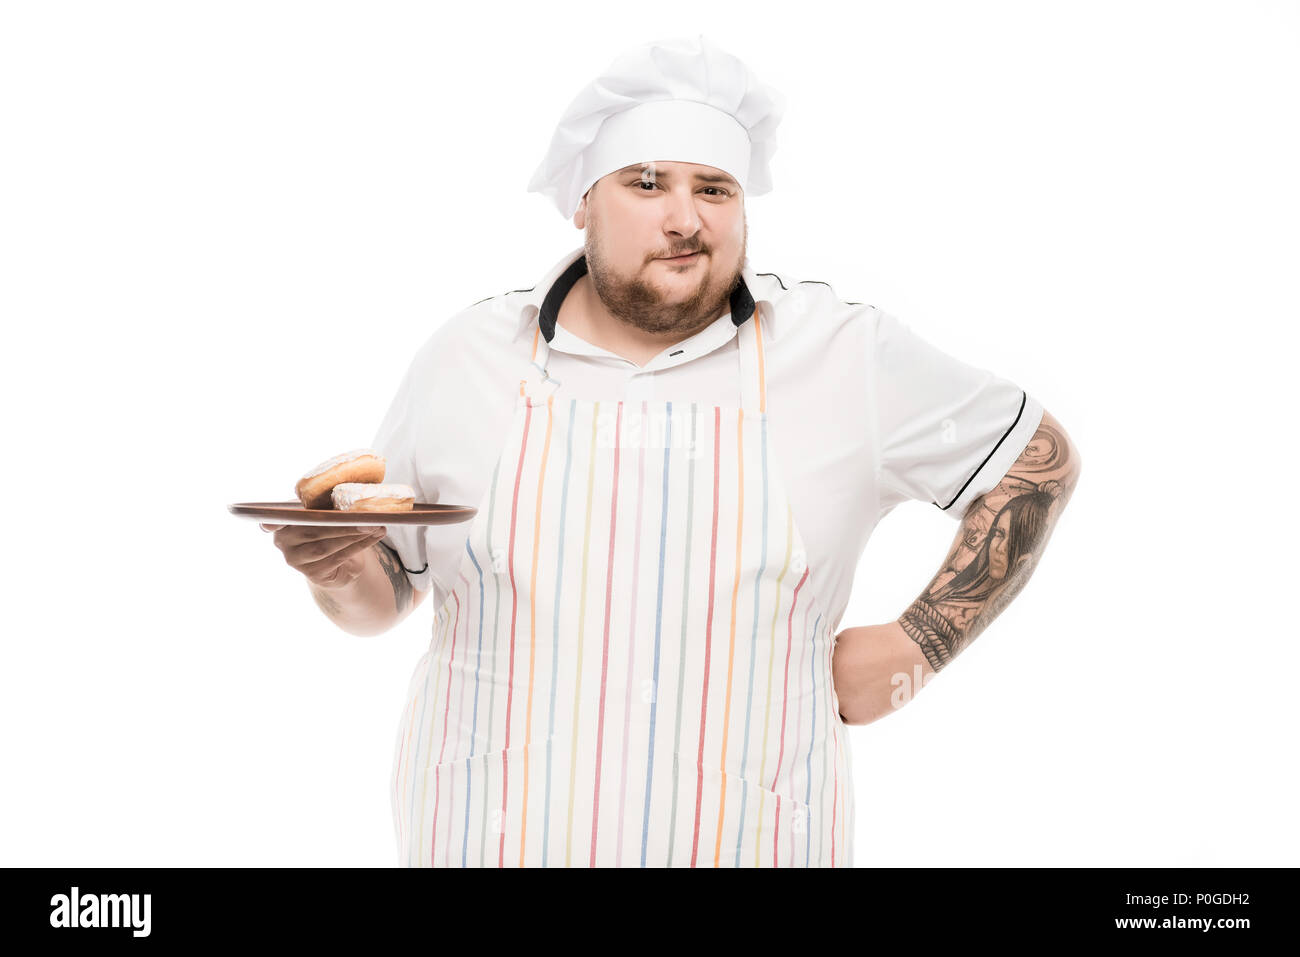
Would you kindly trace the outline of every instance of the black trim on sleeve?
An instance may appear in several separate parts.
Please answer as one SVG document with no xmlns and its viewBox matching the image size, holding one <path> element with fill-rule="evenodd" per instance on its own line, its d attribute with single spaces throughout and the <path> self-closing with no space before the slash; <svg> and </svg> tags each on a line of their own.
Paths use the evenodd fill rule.
<svg viewBox="0 0 1300 957">
<path fill-rule="evenodd" d="M 937 502 L 931 502 L 937 507 L 944 511 L 952 506 L 961 496 L 970 484 L 992 457 L 1014 429 L 1020 420 L 1027 400 L 1026 392 L 1022 389 L 1022 401 L 1014 421 L 983 461 L 966 481 L 951 501 L 946 506 L 939 506 Z"/>
<path fill-rule="evenodd" d="M 416 575 L 421 574 L 429 568 L 427 561 L 421 570 L 412 570 L 405 567 L 398 552 L 382 540 L 378 543 L 392 554 L 399 565 L 406 572 L 411 575 Z"/>
<path fill-rule="evenodd" d="M 471 304 L 466 308 L 471 308 L 485 302 L 499 297 L 494 295 L 494 296 L 485 297 Z M 508 295 L 519 292 L 531 292 L 536 286 L 525 289 L 518 289 L 508 291 L 500 295 Z"/>
<path fill-rule="evenodd" d="M 780 275 L 773 273 L 768 273 L 755 273 L 755 275 L 762 276 L 770 276 L 777 279 L 783 291 L 789 291 Z M 824 281 L 814 280 L 800 280 L 797 284 L 810 283 L 821 284 L 826 285 L 833 290 L 831 284 Z M 842 303 L 850 305 L 868 305 L 864 303 L 840 300 Z"/>
</svg>

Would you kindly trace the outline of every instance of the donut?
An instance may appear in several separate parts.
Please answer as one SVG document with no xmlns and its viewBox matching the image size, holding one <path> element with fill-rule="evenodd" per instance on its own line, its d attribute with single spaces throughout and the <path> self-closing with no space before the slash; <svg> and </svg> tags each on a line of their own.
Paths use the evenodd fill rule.
<svg viewBox="0 0 1300 957">
<path fill-rule="evenodd" d="M 375 483 L 341 483 L 332 489 L 332 501 L 335 509 L 351 511 L 410 511 L 414 503 L 414 490 L 409 485 L 394 483 L 385 484 Z"/>
<path fill-rule="evenodd" d="M 294 489 L 297 496 L 306 509 L 328 509 L 331 505 L 331 493 L 333 488 L 342 483 L 381 483 L 385 473 L 385 461 L 382 455 L 371 449 L 358 449 L 330 458 L 303 475 Z"/>
</svg>

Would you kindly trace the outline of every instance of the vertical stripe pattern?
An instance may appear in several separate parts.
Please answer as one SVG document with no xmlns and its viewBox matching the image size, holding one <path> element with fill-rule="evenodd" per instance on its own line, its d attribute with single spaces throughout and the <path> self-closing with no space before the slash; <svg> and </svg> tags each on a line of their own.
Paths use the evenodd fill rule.
<svg viewBox="0 0 1300 957">
<path fill-rule="evenodd" d="M 432 643 L 414 670 L 394 745 L 392 804 L 400 864 L 411 866 L 852 866 L 852 773 L 831 679 L 832 633 L 811 589 L 805 547 L 793 519 L 767 422 L 761 331 L 757 314 L 740 326 L 737 343 L 747 387 L 740 407 L 566 398 L 546 389 L 545 363 L 531 363 L 488 490 L 468 533 L 457 582 L 435 613 Z"/>
</svg>

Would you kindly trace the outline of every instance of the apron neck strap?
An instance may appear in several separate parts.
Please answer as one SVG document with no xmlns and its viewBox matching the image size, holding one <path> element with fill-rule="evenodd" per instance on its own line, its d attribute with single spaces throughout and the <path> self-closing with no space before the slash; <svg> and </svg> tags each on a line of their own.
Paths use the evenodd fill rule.
<svg viewBox="0 0 1300 957">
<path fill-rule="evenodd" d="M 740 368 L 741 404 L 745 412 L 751 414 L 766 414 L 765 355 L 759 309 L 755 303 L 753 314 L 738 327 L 737 339 Z"/>
<path fill-rule="evenodd" d="M 538 323 L 533 323 L 533 334 L 531 346 L 531 361 L 524 371 L 525 377 L 519 380 L 519 395 L 528 397 L 528 404 L 533 406 L 546 404 L 556 391 L 561 381 L 549 375 L 549 368 L 550 349 Z"/>
</svg>

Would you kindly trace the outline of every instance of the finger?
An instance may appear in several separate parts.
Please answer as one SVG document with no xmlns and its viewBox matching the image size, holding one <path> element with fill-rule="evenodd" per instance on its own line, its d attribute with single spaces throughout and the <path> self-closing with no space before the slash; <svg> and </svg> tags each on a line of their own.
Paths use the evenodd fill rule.
<svg viewBox="0 0 1300 957">
<path fill-rule="evenodd" d="M 265 532 L 272 532 L 277 531 L 285 527 L 284 525 L 269 525 L 265 523 L 259 523 L 259 527 Z"/>
<path fill-rule="evenodd" d="M 299 567 L 329 558 L 348 548 L 358 545 L 368 546 L 377 543 L 384 535 L 380 532 L 368 534 L 359 534 L 339 535 L 306 541 L 283 548 L 286 558 L 290 564 Z"/>
<path fill-rule="evenodd" d="M 313 582 L 315 585 L 334 586 L 340 586 L 348 584 L 355 580 L 359 576 L 355 573 L 348 574 L 344 572 L 347 568 L 346 564 L 341 564 L 333 571 Z"/>
<path fill-rule="evenodd" d="M 289 526 L 277 535 L 277 543 L 284 548 L 293 547 L 306 543 L 335 538 L 353 539 L 385 532 L 382 527 L 368 526 Z"/>
<path fill-rule="evenodd" d="M 299 570 L 308 577 L 315 581 L 326 580 L 343 561 L 359 552 L 372 547 L 377 539 L 368 539 L 350 544 L 320 560 L 297 566 Z"/>
<path fill-rule="evenodd" d="M 346 554 L 352 554 L 361 549 L 373 545 L 383 537 L 380 533 L 358 536 L 335 536 L 299 544 L 284 549 L 286 560 L 300 570 L 324 560 L 340 560 Z"/>
</svg>

